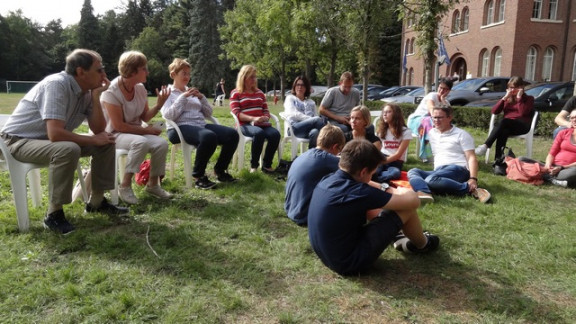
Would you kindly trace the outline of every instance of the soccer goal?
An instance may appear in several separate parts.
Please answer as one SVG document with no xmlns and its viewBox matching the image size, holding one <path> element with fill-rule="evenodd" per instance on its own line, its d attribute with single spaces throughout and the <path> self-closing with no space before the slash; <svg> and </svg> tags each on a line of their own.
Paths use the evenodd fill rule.
<svg viewBox="0 0 576 324">
<path fill-rule="evenodd" d="M 8 80 L 7 79 L 6 84 L 7 93 L 25 93 L 29 91 L 32 87 L 38 83 L 38 81 L 12 81 Z"/>
</svg>

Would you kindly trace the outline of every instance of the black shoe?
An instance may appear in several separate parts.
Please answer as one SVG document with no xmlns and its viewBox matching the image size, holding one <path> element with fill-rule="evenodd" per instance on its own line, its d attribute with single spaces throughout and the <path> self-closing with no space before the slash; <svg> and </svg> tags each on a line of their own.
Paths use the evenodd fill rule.
<svg viewBox="0 0 576 324">
<path fill-rule="evenodd" d="M 217 184 L 211 181 L 210 181 L 206 175 L 204 175 L 196 180 L 195 185 L 195 187 L 200 189 L 204 189 L 204 190 L 213 188 L 213 187 Z"/>
<path fill-rule="evenodd" d="M 74 231 L 75 227 L 70 223 L 69 223 L 65 217 L 63 210 L 58 210 L 46 215 L 43 222 L 44 227 L 51 230 L 58 232 L 64 235 L 66 235 Z"/>
<path fill-rule="evenodd" d="M 272 168 L 268 168 L 262 167 L 262 172 L 265 174 L 271 175 L 275 175 L 276 174 L 276 170 Z"/>
<path fill-rule="evenodd" d="M 129 215 L 129 208 L 116 206 L 111 204 L 104 198 L 99 207 L 94 207 L 89 204 L 86 204 L 85 211 L 90 213 L 93 212 L 97 212 L 105 214 L 111 217 L 114 217 L 125 216 Z"/>
<path fill-rule="evenodd" d="M 438 236 L 431 234 L 425 231 L 424 234 L 427 238 L 427 243 L 424 247 L 420 249 L 413 245 L 413 243 L 406 237 L 394 242 L 394 248 L 399 251 L 416 254 L 421 254 L 431 252 L 435 250 L 439 247 L 439 240 Z"/>
<path fill-rule="evenodd" d="M 229 183 L 237 181 L 237 179 L 231 176 L 227 171 L 222 171 L 224 172 L 215 172 L 217 177 L 217 180 L 220 182 L 225 182 Z"/>
</svg>

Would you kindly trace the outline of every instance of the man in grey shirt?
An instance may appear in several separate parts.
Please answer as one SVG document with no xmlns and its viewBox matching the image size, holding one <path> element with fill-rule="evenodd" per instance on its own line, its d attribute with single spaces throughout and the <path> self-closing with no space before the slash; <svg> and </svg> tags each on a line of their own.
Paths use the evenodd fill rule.
<svg viewBox="0 0 576 324">
<path fill-rule="evenodd" d="M 327 119 L 327 121 L 339 127 L 345 132 L 350 131 L 349 116 L 352 109 L 360 104 L 360 93 L 357 89 L 353 88 L 354 80 L 353 76 L 351 72 L 344 72 L 340 78 L 339 85 L 328 90 L 321 102 L 319 109 L 319 114 Z"/>
<path fill-rule="evenodd" d="M 71 232 L 76 228 L 66 220 L 62 205 L 71 203 L 75 170 L 81 156 L 91 156 L 92 187 L 90 200 L 86 205 L 86 212 L 101 212 L 113 216 L 122 216 L 128 214 L 128 208 L 114 206 L 108 203 L 104 197 L 104 191 L 114 189 L 115 140 L 113 135 L 105 132 L 106 122 L 100 103 L 100 96 L 108 87 L 110 83 L 106 76 L 100 55 L 96 52 L 84 49 L 77 49 L 67 56 L 65 71 L 48 76 L 31 89 L 20 102 L 1 131 L 0 135 L 6 143 L 15 159 L 24 162 L 48 165 L 49 181 L 49 198 L 50 204 L 44 222 L 45 227 L 64 234 Z M 72 132 L 86 119 L 93 134 L 80 135 Z"/>
</svg>

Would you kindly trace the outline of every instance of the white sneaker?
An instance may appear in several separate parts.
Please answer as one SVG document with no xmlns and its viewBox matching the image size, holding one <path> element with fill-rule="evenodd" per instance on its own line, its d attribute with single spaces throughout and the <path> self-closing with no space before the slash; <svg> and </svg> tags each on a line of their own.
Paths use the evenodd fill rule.
<svg viewBox="0 0 576 324">
<path fill-rule="evenodd" d="M 118 187 L 118 193 L 121 200 L 128 204 L 138 204 L 138 199 L 135 195 L 131 187 Z"/>
<path fill-rule="evenodd" d="M 488 148 L 487 148 L 486 144 L 481 144 L 483 145 L 479 145 L 475 150 L 475 154 L 478 155 L 485 155 Z"/>
<path fill-rule="evenodd" d="M 174 196 L 173 195 L 165 190 L 159 185 L 154 185 L 156 186 L 146 186 L 146 187 L 145 191 L 150 194 L 158 198 L 163 199 L 170 199 Z"/>
<path fill-rule="evenodd" d="M 554 185 L 562 187 L 567 188 L 568 185 L 567 180 L 558 180 L 553 178 L 549 181 Z"/>
</svg>

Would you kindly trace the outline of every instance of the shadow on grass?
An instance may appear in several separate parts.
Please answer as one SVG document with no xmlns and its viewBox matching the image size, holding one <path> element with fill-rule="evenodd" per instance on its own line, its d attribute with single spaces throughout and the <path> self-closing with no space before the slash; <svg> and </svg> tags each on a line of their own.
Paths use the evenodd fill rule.
<svg viewBox="0 0 576 324">
<path fill-rule="evenodd" d="M 505 314 L 506 318 L 522 318 L 530 322 L 540 322 L 544 319 L 551 322 L 562 321 L 562 312 L 554 302 L 546 303 L 538 302 L 515 287 L 513 282 L 495 272 L 485 271 L 467 266 L 457 261 L 453 260 L 448 252 L 441 248 L 436 252 L 429 255 L 407 255 L 402 259 L 386 259 L 382 257 L 377 260 L 373 269 L 363 276 L 350 279 L 383 296 L 390 296 L 399 303 L 412 304 L 415 298 L 421 303 L 426 305 L 427 310 L 420 310 L 411 309 L 412 314 L 421 314 L 427 312 L 449 313 L 459 316 L 464 314 L 486 314 L 490 313 L 500 317 Z M 464 315 L 466 319 L 470 319 L 469 315 Z M 412 315 L 406 314 L 407 318 Z"/>
</svg>

